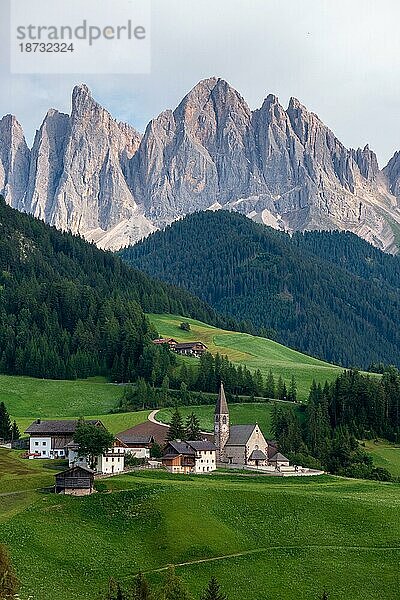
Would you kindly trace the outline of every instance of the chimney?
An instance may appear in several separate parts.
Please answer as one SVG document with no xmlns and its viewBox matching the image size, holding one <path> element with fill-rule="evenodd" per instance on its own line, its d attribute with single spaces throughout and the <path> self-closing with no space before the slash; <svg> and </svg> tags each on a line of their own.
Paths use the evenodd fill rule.
<svg viewBox="0 0 400 600">
<path fill-rule="evenodd" d="M 37 424 L 40 424 L 41 423 L 41 419 L 39 417 L 36 421 Z"/>
</svg>

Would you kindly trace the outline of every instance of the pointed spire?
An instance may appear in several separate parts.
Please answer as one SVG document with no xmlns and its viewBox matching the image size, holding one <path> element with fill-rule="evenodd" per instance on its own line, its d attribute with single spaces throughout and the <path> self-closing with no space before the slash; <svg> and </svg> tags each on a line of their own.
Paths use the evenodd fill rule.
<svg viewBox="0 0 400 600">
<path fill-rule="evenodd" d="M 215 410 L 215 414 L 229 414 L 229 412 L 225 394 L 224 387 L 222 382 L 221 380 L 220 388 L 217 401 Z"/>
</svg>

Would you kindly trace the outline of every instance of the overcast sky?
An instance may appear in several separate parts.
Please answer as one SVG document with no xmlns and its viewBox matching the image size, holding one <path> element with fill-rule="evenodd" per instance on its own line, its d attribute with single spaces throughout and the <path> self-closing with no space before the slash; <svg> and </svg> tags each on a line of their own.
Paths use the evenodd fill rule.
<svg viewBox="0 0 400 600">
<path fill-rule="evenodd" d="M 40 76 L 10 75 L 6 32 L 8 24 L 6 0 L 1 0 L 0 31 L 2 42 L 0 49 L 0 115 L 13 112 L 22 123 L 30 143 L 48 108 L 53 107 L 69 113 L 71 90 L 74 84 L 84 80 L 92 90 L 94 97 L 119 119 L 124 120 L 143 130 L 150 119 L 166 108 L 174 108 L 188 90 L 201 79 L 214 75 L 226 79 L 245 97 L 251 108 L 258 108 L 268 93 L 275 93 L 286 108 L 290 96 L 295 96 L 326 123 L 347 147 L 359 147 L 368 143 L 377 153 L 380 164 L 384 166 L 395 150 L 400 150 L 400 0 L 152 0 L 152 71 L 150 75 L 86 76 Z"/>
</svg>

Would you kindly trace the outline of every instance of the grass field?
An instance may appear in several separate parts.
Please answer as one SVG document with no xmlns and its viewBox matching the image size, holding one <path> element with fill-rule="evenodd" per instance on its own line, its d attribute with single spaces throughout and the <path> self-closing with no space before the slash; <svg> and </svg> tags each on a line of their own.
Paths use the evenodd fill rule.
<svg viewBox="0 0 400 600">
<path fill-rule="evenodd" d="M 380 441 L 376 443 L 373 441 L 365 441 L 365 449 L 372 455 L 375 466 L 386 468 L 394 477 L 400 477 L 400 447 L 385 441 Z"/>
<path fill-rule="evenodd" d="M 331 600 L 393 600 L 398 599 L 400 546 L 400 485 L 340 479 L 325 476 L 315 479 L 288 479 L 223 475 L 201 476 L 172 476 L 165 473 L 143 472 L 104 480 L 113 493 L 81 498 L 40 494 L 19 496 L 17 509 L 12 510 L 8 500 L 3 507 L 0 496 L 1 540 L 7 544 L 23 584 L 23 595 L 32 594 L 36 600 L 64 600 L 67 595 L 75 600 L 96 600 L 99 589 L 104 587 L 110 575 L 128 585 L 134 574 L 142 569 L 152 581 L 159 581 L 163 574 L 158 571 L 173 562 L 197 599 L 211 574 L 216 575 L 231 600 L 318 600 L 325 587 Z"/>
<path fill-rule="evenodd" d="M 336 366 L 308 356 L 267 339 L 242 333 L 235 333 L 213 327 L 192 319 L 166 314 L 149 314 L 148 317 L 163 337 L 172 337 L 180 341 L 191 341 L 198 340 L 202 341 L 207 345 L 210 352 L 214 354 L 218 352 L 223 355 L 227 355 L 232 362 L 245 365 L 252 370 L 259 369 L 265 377 L 271 369 L 277 378 L 280 374 L 288 383 L 293 373 L 296 379 L 299 399 L 306 400 L 313 378 L 318 382 L 331 381 L 339 375 L 343 369 Z M 178 327 L 182 321 L 190 322 L 191 330 L 187 333 Z"/>
<path fill-rule="evenodd" d="M 230 424 L 233 425 L 253 423 L 257 422 L 266 437 L 270 438 L 272 434 L 270 429 L 273 404 L 271 401 L 266 403 L 230 404 L 229 408 L 230 416 Z M 199 419 L 202 430 L 212 432 L 214 425 L 214 406 L 203 406 L 197 406 L 179 407 L 180 412 L 185 419 L 190 413 L 194 412 Z M 159 411 L 156 416 L 156 419 L 163 423 L 169 423 L 172 415 L 173 409 L 166 408 Z M 299 414 L 301 419 L 304 413 L 300 411 L 298 406 L 287 403 L 281 402 L 277 405 L 284 410 L 292 408 Z"/>
<path fill-rule="evenodd" d="M 122 394 L 122 387 L 107 383 L 103 378 L 90 378 L 86 380 L 70 381 L 45 380 L 23 377 L 0 375 L 0 401 L 4 401 L 10 414 L 14 417 L 39 416 L 43 418 L 51 418 L 74 417 L 78 415 L 105 414 L 115 407 Z"/>
</svg>

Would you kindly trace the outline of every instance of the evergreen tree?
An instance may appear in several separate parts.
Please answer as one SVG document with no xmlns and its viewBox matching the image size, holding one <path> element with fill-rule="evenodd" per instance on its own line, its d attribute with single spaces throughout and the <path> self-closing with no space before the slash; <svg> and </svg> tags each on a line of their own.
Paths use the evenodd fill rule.
<svg viewBox="0 0 400 600">
<path fill-rule="evenodd" d="M 185 428 L 186 434 L 186 440 L 196 441 L 201 439 L 200 427 L 200 423 L 198 418 L 194 412 L 187 416 Z"/>
<path fill-rule="evenodd" d="M 11 436 L 11 440 L 14 441 L 19 440 L 20 438 L 20 432 L 17 424 L 15 420 L 14 420 L 12 425 Z"/>
<path fill-rule="evenodd" d="M 289 387 L 288 398 L 289 401 L 296 402 L 297 400 L 297 386 L 295 378 L 293 374 L 292 375 Z"/>
<path fill-rule="evenodd" d="M 276 396 L 276 389 L 274 376 L 272 372 L 272 370 L 270 370 L 267 377 L 265 389 L 265 397 L 267 398 L 274 399 Z"/>
<path fill-rule="evenodd" d="M 151 594 L 148 582 L 144 575 L 141 572 L 136 576 L 132 596 L 132 600 L 150 600 Z"/>
<path fill-rule="evenodd" d="M 162 591 L 162 600 L 191 600 L 189 593 L 179 577 L 177 576 L 173 567 L 170 567 L 168 570 L 165 582 Z"/>
<path fill-rule="evenodd" d="M 212 576 L 208 583 L 207 587 L 201 596 L 201 600 L 227 600 L 227 596 L 221 591 L 221 588 L 216 578 Z"/>
<path fill-rule="evenodd" d="M 172 415 L 168 432 L 167 437 L 168 440 L 178 440 L 176 439 L 184 440 L 186 436 L 182 416 L 176 407 Z"/>
<path fill-rule="evenodd" d="M 4 402 L 0 402 L 0 438 L 8 442 L 11 438 L 12 434 L 12 427 L 10 417 L 6 408 Z"/>
</svg>

